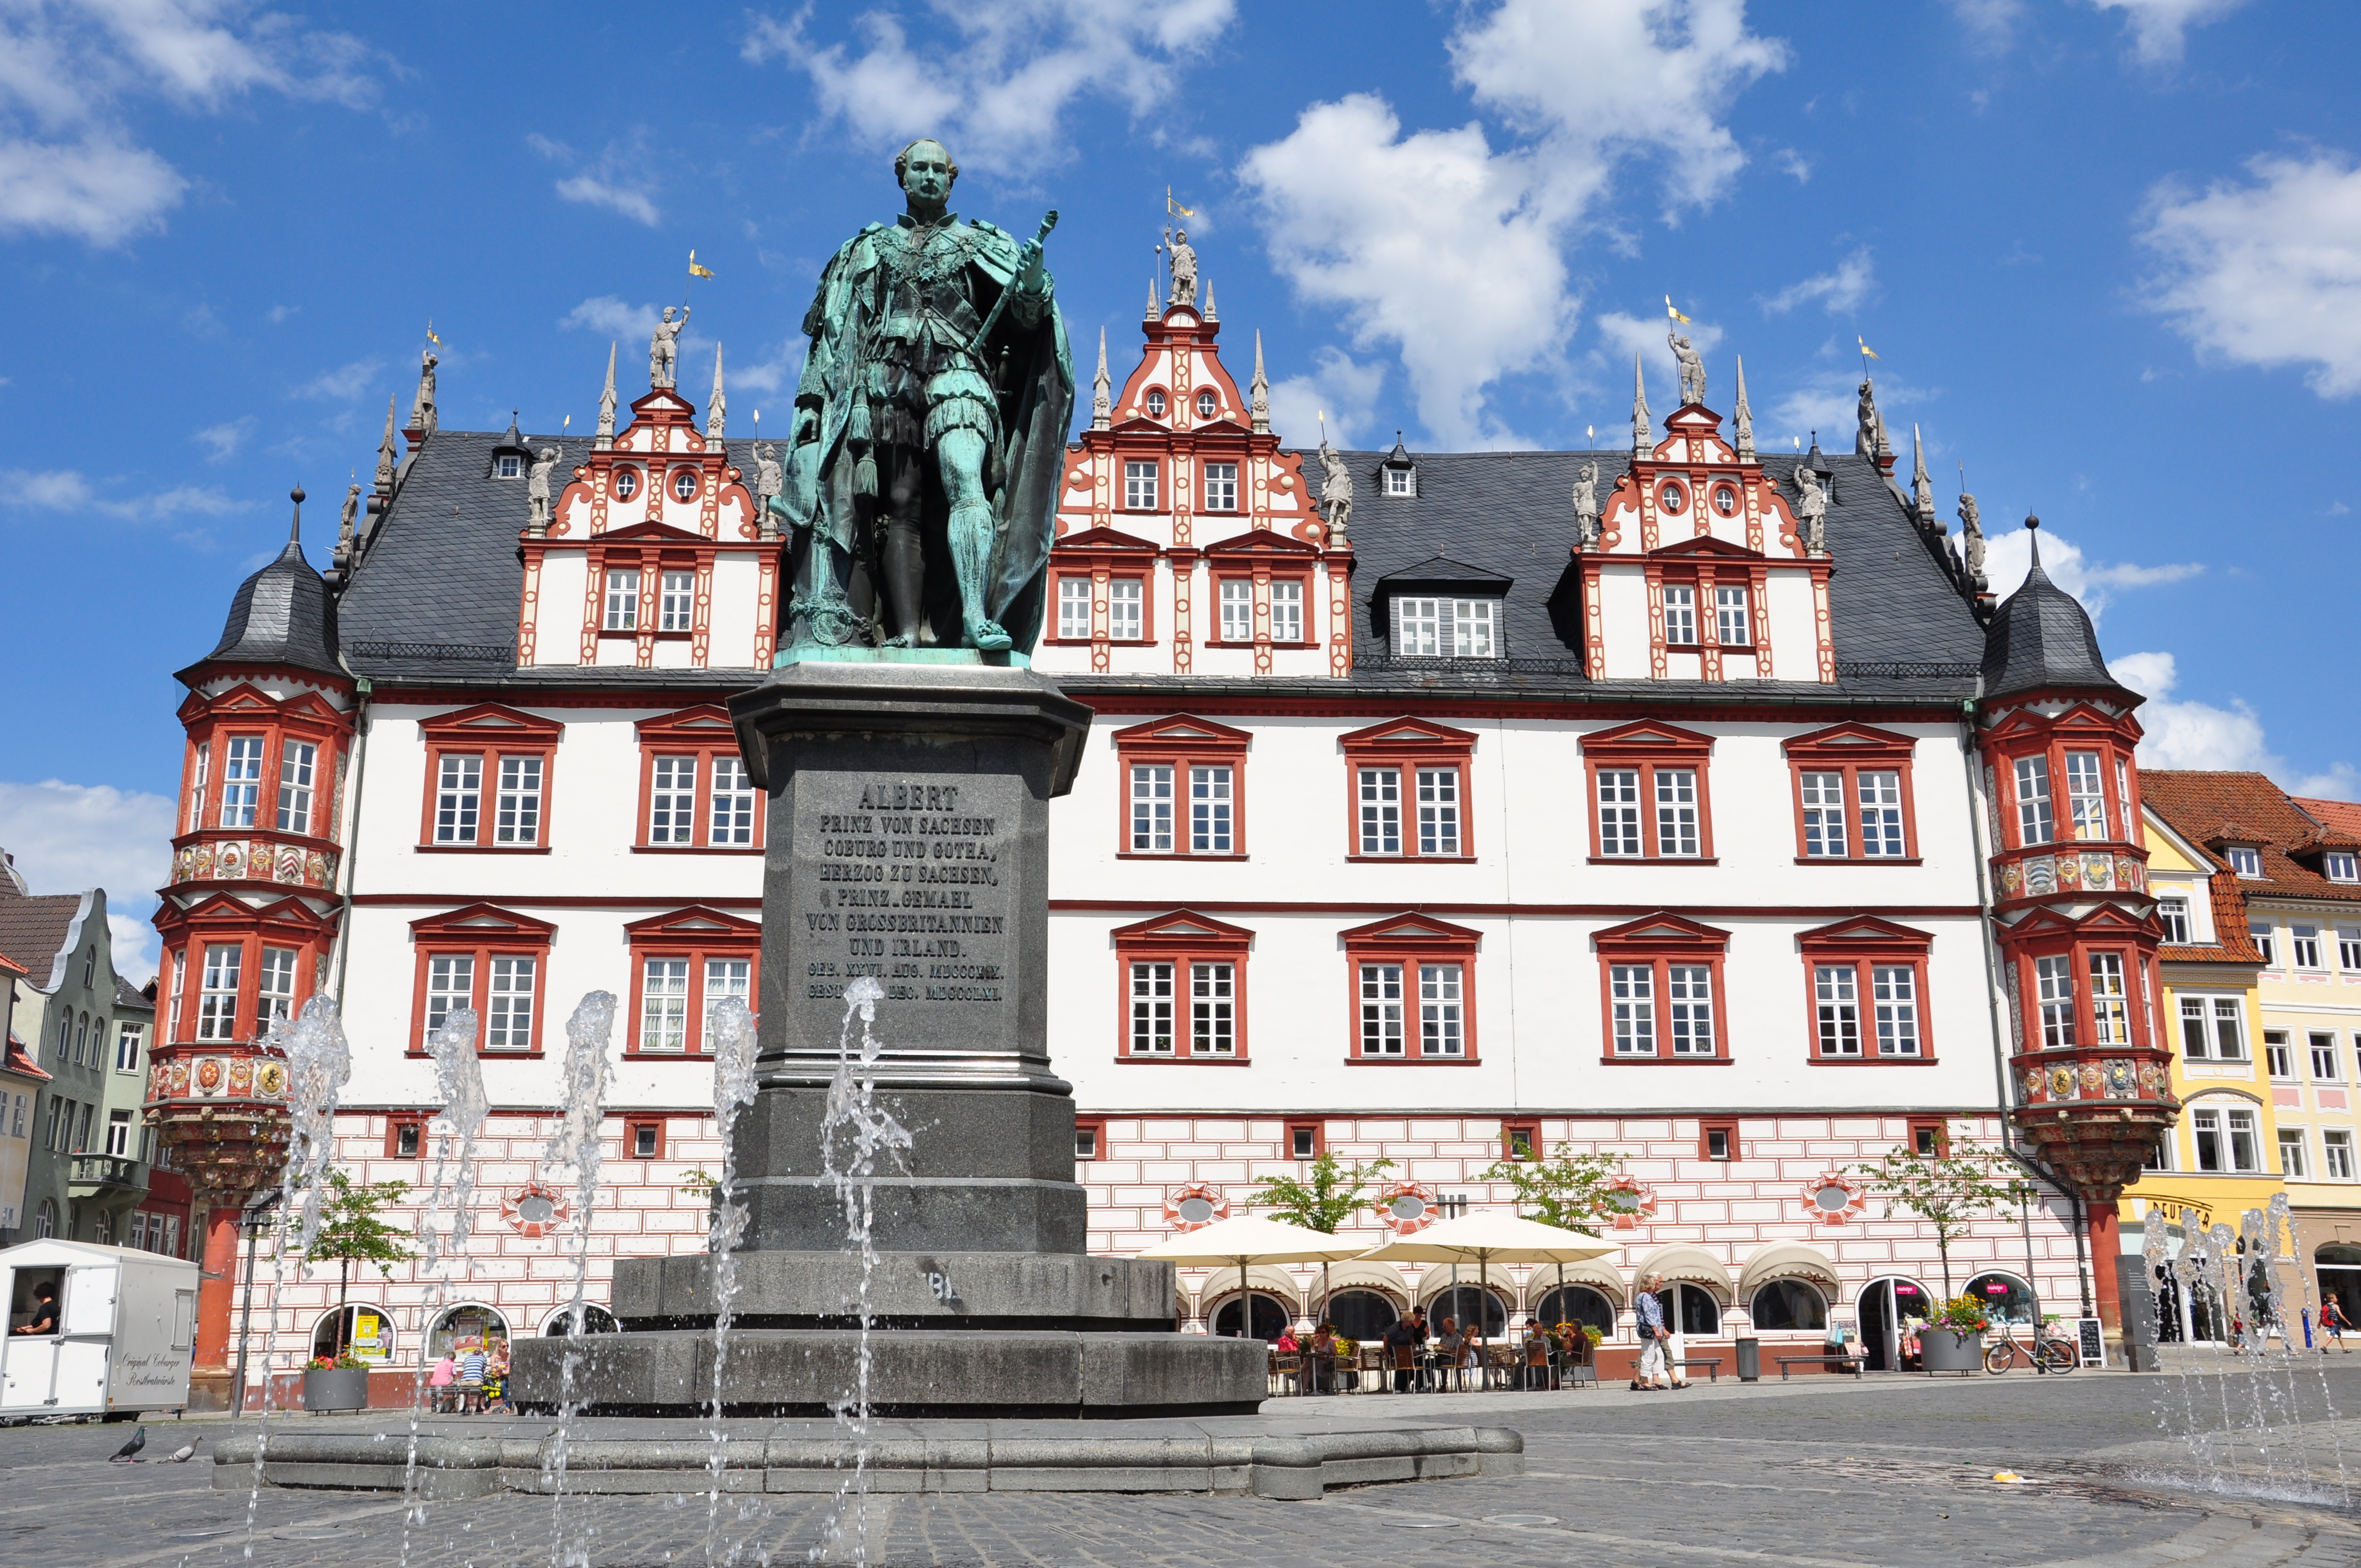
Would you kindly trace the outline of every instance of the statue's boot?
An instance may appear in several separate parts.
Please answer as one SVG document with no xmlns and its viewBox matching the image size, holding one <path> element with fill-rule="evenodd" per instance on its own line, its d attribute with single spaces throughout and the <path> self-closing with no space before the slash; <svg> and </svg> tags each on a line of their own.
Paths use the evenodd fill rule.
<svg viewBox="0 0 2361 1568">
<path fill-rule="evenodd" d="M 990 505 L 971 503 L 955 508 L 949 518 L 949 540 L 958 579 L 964 626 L 971 645 L 989 652 L 1012 649 L 1013 640 L 1006 630 L 984 613 L 983 588 L 989 571 L 994 530 Z"/>
</svg>

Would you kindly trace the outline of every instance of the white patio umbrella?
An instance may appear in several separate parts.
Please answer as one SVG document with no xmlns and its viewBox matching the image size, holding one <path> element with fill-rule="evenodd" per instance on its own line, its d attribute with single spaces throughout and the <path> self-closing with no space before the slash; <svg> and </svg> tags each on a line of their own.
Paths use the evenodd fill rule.
<svg viewBox="0 0 2361 1568">
<path fill-rule="evenodd" d="M 1137 1254 L 1139 1257 L 1196 1266 L 1236 1266 L 1239 1272 L 1242 1337 L 1250 1337 L 1251 1315 L 1246 1272 L 1251 1264 L 1325 1261 L 1356 1256 L 1367 1250 L 1364 1240 L 1341 1237 L 1253 1215 L 1238 1215 L 1175 1235 Z"/>
<path fill-rule="evenodd" d="M 1435 1223 L 1361 1255 L 1372 1261 L 1458 1263 L 1474 1260 L 1479 1268 L 1479 1288 L 1488 1290 L 1488 1263 L 1564 1263 L 1583 1261 L 1618 1252 L 1620 1245 L 1588 1234 L 1553 1226 L 1504 1211 L 1477 1211 Z M 1481 1339 L 1482 1319 L 1477 1325 Z"/>
</svg>

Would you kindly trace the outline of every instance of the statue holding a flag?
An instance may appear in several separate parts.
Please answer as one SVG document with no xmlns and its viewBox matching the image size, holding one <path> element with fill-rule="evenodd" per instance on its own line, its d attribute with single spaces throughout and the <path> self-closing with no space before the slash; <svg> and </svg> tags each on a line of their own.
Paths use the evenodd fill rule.
<svg viewBox="0 0 2361 1568">
<path fill-rule="evenodd" d="M 1683 405 L 1703 404 L 1706 395 L 1706 372 L 1701 355 L 1695 349 L 1688 335 L 1677 334 L 1671 323 L 1690 323 L 1691 319 L 1676 310 L 1667 295 L 1665 302 L 1668 315 L 1668 344 L 1678 364 L 1680 385 L 1680 400 Z"/>
</svg>

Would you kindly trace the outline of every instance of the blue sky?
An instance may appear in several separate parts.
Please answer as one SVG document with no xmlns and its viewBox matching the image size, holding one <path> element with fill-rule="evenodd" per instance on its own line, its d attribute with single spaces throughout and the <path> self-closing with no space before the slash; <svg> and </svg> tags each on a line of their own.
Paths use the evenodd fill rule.
<svg viewBox="0 0 2361 1568">
<path fill-rule="evenodd" d="M 858 6 L 265 8 L 198 0 L 17 0 L 0 10 L 0 514 L 13 678 L 0 693 L 0 839 L 42 892 L 104 881 L 136 916 L 160 874 L 181 751 L 172 672 L 209 649 L 236 581 L 283 541 L 290 484 L 306 487 L 313 558 L 323 565 L 347 473 L 367 473 L 390 393 L 407 410 L 427 321 L 442 334 L 445 424 L 544 431 L 592 420 L 609 340 L 636 367 L 653 308 L 678 300 L 689 247 L 719 276 L 698 284 L 683 387 L 701 401 L 717 340 L 730 362 L 733 433 L 790 387 L 817 267 L 853 226 L 897 211 L 889 156 L 910 135 L 941 134 L 963 168 L 955 204 L 1025 232 L 1057 205 L 1051 260 L 1075 342 L 1132 351 L 1169 185 L 1183 202 L 1238 367 L 1262 330 L 1284 436 L 1309 443 L 1314 409 L 1358 439 L 1437 447 L 1624 441 L 1632 351 L 1647 351 L 1658 415 L 1674 401 L 1662 296 L 1693 315 L 1721 408 L 1742 353 L 1762 440 L 1850 443 L 1857 334 L 1876 349 L 1883 406 L 1898 437 L 1920 424 L 1948 516 L 1962 462 L 1990 532 L 2038 511 L 2052 573 L 2084 596 L 2125 677 L 2149 693 L 2152 763 L 2266 767 L 2291 787 L 2361 794 L 2348 648 L 2361 355 L 2361 136 L 2350 88 L 2361 10 L 2267 0 L 1968 0 L 1876 6 L 1515 0 L 1273 6 L 892 0 Z M 1995 568 L 2022 571 L 2022 535 L 1997 541 Z"/>
</svg>

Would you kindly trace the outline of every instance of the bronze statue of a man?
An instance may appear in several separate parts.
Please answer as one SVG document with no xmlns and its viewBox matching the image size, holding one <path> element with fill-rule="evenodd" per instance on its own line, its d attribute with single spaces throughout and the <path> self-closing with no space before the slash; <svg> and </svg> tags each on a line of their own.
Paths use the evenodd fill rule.
<svg viewBox="0 0 2361 1568">
<path fill-rule="evenodd" d="M 907 206 L 897 224 L 867 225 L 831 258 L 803 325 L 811 344 L 800 383 L 783 494 L 769 505 L 795 530 L 795 572 L 786 646 L 944 646 L 1028 652 L 1041 624 L 1043 582 L 1074 388 L 1070 352 L 1038 236 L 1025 245 L 989 223 L 964 221 L 946 209 L 958 168 L 939 142 L 924 138 L 906 147 L 894 164 Z"/>
</svg>

